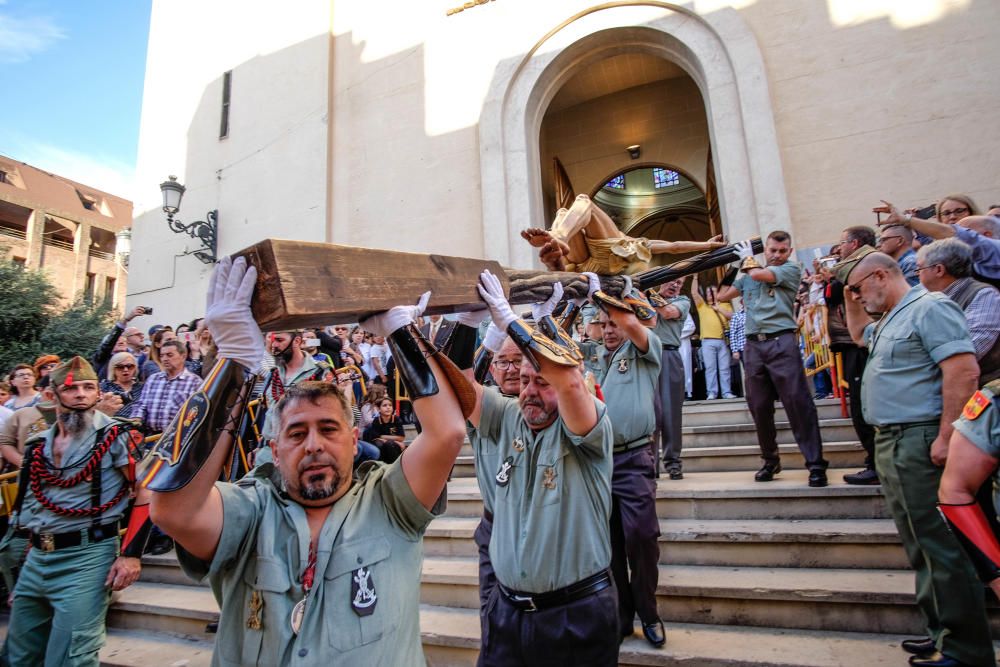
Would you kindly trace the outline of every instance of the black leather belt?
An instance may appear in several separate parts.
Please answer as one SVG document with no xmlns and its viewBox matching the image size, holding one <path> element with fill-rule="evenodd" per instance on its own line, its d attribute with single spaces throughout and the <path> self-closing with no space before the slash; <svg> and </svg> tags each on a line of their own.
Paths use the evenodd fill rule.
<svg viewBox="0 0 1000 667">
<path fill-rule="evenodd" d="M 662 344 L 663 350 L 678 350 L 680 346 L 676 345 L 674 345 Z"/>
<path fill-rule="evenodd" d="M 762 334 L 746 334 L 747 340 L 750 340 L 760 342 L 777 338 L 788 333 L 794 333 L 795 329 L 788 329 L 772 333 Z"/>
<path fill-rule="evenodd" d="M 651 440 L 651 436 L 643 436 L 643 437 L 627 442 L 621 445 L 614 446 L 613 453 L 622 453 L 650 445 Z"/>
<path fill-rule="evenodd" d="M 29 536 L 32 546 L 46 552 L 50 552 L 61 549 L 81 545 L 86 535 L 90 543 L 95 543 L 117 536 L 119 532 L 119 523 L 115 523 L 93 526 L 84 529 L 62 533 L 56 533 L 46 532 L 36 533 L 23 529 L 16 531 L 15 536 Z"/>
<path fill-rule="evenodd" d="M 601 571 L 596 574 L 565 587 L 551 592 L 536 594 L 511 591 L 501 584 L 498 584 L 499 589 L 506 599 L 516 608 L 523 611 L 532 612 L 567 604 L 607 588 L 611 585 L 611 578 L 608 571 Z"/>
</svg>

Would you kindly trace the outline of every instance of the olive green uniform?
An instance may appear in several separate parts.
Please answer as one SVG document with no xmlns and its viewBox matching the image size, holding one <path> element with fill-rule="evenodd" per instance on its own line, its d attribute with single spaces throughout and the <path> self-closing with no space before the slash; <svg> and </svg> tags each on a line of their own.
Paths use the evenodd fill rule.
<svg viewBox="0 0 1000 667">
<path fill-rule="evenodd" d="M 941 293 L 929 293 L 919 285 L 911 288 L 900 302 L 878 322 L 864 329 L 870 355 L 862 380 L 862 397 L 865 419 L 876 428 L 875 460 L 886 502 L 916 576 L 916 599 L 926 621 L 928 634 L 937 642 L 938 649 L 947 656 L 974 665 L 996 665 L 985 612 L 982 586 L 963 549 L 937 510 L 936 501 L 942 470 L 930 460 L 930 446 L 938 435 L 942 404 L 942 374 L 938 364 L 956 354 L 975 353 L 961 309 Z"/>
<path fill-rule="evenodd" d="M 129 502 L 128 493 L 95 520 L 90 517 L 67 517 L 46 509 L 29 487 L 25 494 L 20 513 L 10 523 L 39 535 L 82 532 L 82 544 L 49 551 L 35 546 L 30 549 L 14 590 L 14 603 L 4 651 L 7 665 L 98 665 L 98 652 L 105 642 L 105 618 L 111 594 L 104 582 L 118 553 L 117 527 Z M 101 504 L 111 502 L 129 483 L 121 469 L 129 466 L 128 431 L 115 439 L 101 463 Z M 95 411 L 93 428 L 71 439 L 60 462 L 61 476 L 66 479 L 80 472 L 90 457 L 98 429 L 108 426 L 112 419 Z M 67 489 L 43 484 L 43 493 L 52 503 L 61 507 L 85 509 L 92 506 L 92 485 L 85 481 Z M 52 449 L 56 428 L 44 432 L 42 453 L 48 465 L 52 465 Z M 102 532 L 113 537 L 93 542 L 89 531 L 95 524 L 109 529 Z"/>
<path fill-rule="evenodd" d="M 263 465 L 235 484 L 219 482 L 216 486 L 222 496 L 224 519 L 218 547 L 211 562 L 202 561 L 178 547 L 178 557 L 184 571 L 195 580 L 207 579 L 222 610 L 212 665 L 384 665 L 401 666 L 425 664 L 419 630 L 419 592 L 423 554 L 422 536 L 431 519 L 445 508 L 444 495 L 431 513 L 418 502 L 405 478 L 399 462 L 389 465 L 367 462 L 358 469 L 359 480 L 334 505 L 319 535 L 313 587 L 309 592 L 299 632 L 294 635 L 290 622 L 293 608 L 303 597 L 302 575 L 307 568 L 310 532 L 304 508 L 279 492 L 280 480 L 272 465 Z"/>
</svg>

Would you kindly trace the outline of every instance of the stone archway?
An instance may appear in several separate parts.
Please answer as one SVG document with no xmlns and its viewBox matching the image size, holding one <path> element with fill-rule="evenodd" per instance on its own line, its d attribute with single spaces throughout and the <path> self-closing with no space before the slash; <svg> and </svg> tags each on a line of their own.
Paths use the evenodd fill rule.
<svg viewBox="0 0 1000 667">
<path fill-rule="evenodd" d="M 674 61 L 694 79 L 704 100 L 714 158 L 721 210 L 726 234 L 736 239 L 780 228 L 791 229 L 790 219 L 763 60 L 754 36 L 736 10 L 722 9 L 702 16 L 673 3 L 621 1 L 598 5 L 573 15 L 543 37 L 525 56 L 499 65 L 479 123 L 483 206 L 483 236 L 491 256 L 512 267 L 538 265 L 530 247 L 519 238 L 520 228 L 544 224 L 538 142 L 541 122 L 552 96 L 581 68 L 617 53 L 644 52 Z"/>
</svg>

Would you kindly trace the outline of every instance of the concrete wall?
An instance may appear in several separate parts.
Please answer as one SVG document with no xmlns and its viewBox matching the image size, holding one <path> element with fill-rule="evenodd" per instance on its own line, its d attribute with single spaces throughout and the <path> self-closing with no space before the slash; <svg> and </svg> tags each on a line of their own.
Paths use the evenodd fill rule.
<svg viewBox="0 0 1000 667">
<path fill-rule="evenodd" d="M 729 229 L 753 206 L 762 227 L 790 214 L 797 245 L 804 247 L 831 241 L 845 225 L 874 220 L 869 211 L 881 196 L 916 206 L 952 190 L 971 192 L 982 203 L 998 198 L 1000 77 L 992 33 L 1000 22 L 1000 4 L 992 0 L 696 0 L 669 6 L 664 3 L 598 9 L 578 0 L 498 0 L 446 17 L 444 5 L 402 1 L 326 0 L 298 3 L 293 12 L 262 2 L 156 1 L 153 8 L 138 171 L 149 190 L 136 198 L 136 225 L 130 303 L 154 304 L 171 321 L 198 314 L 208 268 L 190 257 L 173 256 L 194 244 L 165 230 L 156 185 L 172 172 L 189 187 L 180 218 L 195 219 L 211 208 L 220 208 L 220 251 L 229 252 L 270 235 L 387 248 L 498 258 L 520 265 L 526 254 L 509 231 L 546 222 L 528 215 L 496 216 L 493 207 L 510 205 L 504 193 L 522 198 L 525 183 L 539 183 L 548 164 L 525 154 L 522 174 L 493 169 L 508 157 L 483 138 L 484 111 L 503 103 L 506 82 L 522 73 L 531 56 L 547 57 L 611 23 L 601 18 L 613 12 L 632 26 L 670 25 L 682 32 L 700 20 L 709 32 L 744 35 L 716 54 L 719 61 L 745 78 L 766 114 L 721 107 L 746 102 L 745 90 L 701 89 L 714 143 L 720 131 L 739 134 L 743 143 L 772 142 L 767 162 L 727 163 L 721 151 L 714 152 L 719 185 Z M 221 75 L 233 69 L 233 126 L 228 140 L 217 140 Z M 538 129 L 513 116 L 497 116 L 497 127 L 538 144 Z M 622 153 L 622 165 L 578 166 L 579 179 L 592 181 L 630 164 Z M 730 175 L 738 171 L 768 172 L 767 180 L 736 187 Z M 693 147 L 686 158 L 690 176 L 701 184 L 704 175 Z M 761 70 L 741 55 L 758 50 Z"/>
</svg>

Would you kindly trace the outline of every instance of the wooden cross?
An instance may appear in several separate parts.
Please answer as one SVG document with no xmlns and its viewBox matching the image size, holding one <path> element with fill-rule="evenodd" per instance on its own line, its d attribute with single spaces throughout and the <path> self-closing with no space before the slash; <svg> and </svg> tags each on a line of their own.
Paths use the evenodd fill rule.
<svg viewBox="0 0 1000 667">
<path fill-rule="evenodd" d="M 512 304 L 529 304 L 549 298 L 553 281 L 563 283 L 565 298 L 587 297 L 588 282 L 577 273 L 504 269 L 495 261 L 354 247 L 343 245 L 273 239 L 268 239 L 236 253 L 234 257 L 244 256 L 258 271 L 258 281 L 252 305 L 254 317 L 265 332 L 357 322 L 365 316 L 403 304 L 415 304 L 423 292 L 431 289 L 432 295 L 425 314 L 429 315 L 486 309 L 476 288 L 482 270 L 488 269 L 501 280 Z M 634 287 L 644 290 L 687 275 L 730 263 L 738 258 L 733 246 L 728 246 L 632 276 Z M 602 290 L 619 297 L 625 282 L 620 276 L 602 276 Z M 763 252 L 760 240 L 754 239 L 754 252 Z"/>
</svg>

